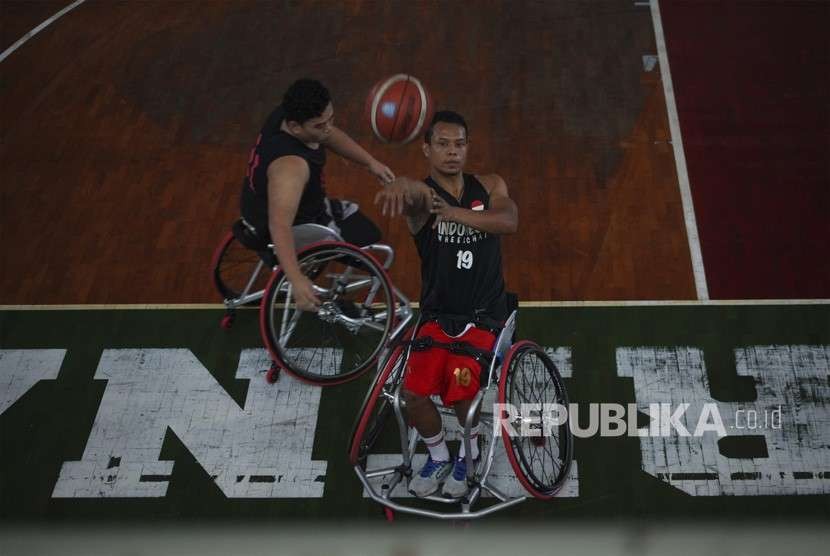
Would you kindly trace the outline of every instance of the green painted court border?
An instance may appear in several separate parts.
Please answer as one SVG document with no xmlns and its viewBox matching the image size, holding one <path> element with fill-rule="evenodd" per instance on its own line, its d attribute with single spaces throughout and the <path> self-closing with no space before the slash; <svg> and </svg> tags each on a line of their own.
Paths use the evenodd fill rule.
<svg viewBox="0 0 830 556">
<path fill-rule="evenodd" d="M 324 415 L 354 415 L 367 387 L 367 378 L 323 392 L 313 458 L 329 461 L 324 498 L 252 500 L 224 498 L 176 435 L 167 433 L 160 458 L 177 461 L 167 498 L 159 499 L 49 499 L 61 462 L 79 458 L 106 384 L 92 378 L 102 349 L 147 346 L 189 348 L 240 406 L 244 401 L 248 382 L 234 378 L 240 349 L 259 345 L 257 312 L 245 310 L 231 333 L 216 326 L 223 308 L 220 304 L 211 311 L 84 311 L 10 311 L 0 315 L 0 333 L 15 348 L 57 347 L 54 341 L 67 333 L 69 353 L 57 382 L 43 382 L 32 389 L 32 399 L 9 410 L 15 413 L 3 426 L 11 450 L 22 448 L 23 460 L 7 463 L 0 473 L 9 477 L 28 476 L 35 481 L 9 480 L 1 489 L 8 504 L 0 505 L 0 517 L 10 521 L 33 520 L 100 521 L 278 519 L 312 520 L 317 524 L 345 518 L 379 520 L 379 507 L 361 497 L 360 488 L 343 455 L 344 439 L 353 419 L 327 419 Z M 713 396 L 736 401 L 750 401 L 755 396 L 747 380 L 734 374 L 733 347 L 758 343 L 830 344 L 830 304 L 776 307 L 754 301 L 755 307 L 703 307 L 722 303 L 685 302 L 686 307 L 660 306 L 628 307 L 617 302 L 616 306 L 588 307 L 580 304 L 561 311 L 541 308 L 524 313 L 519 327 L 543 345 L 570 345 L 573 349 L 574 377 L 566 380 L 572 401 L 634 402 L 630 379 L 616 377 L 613 347 L 629 345 L 679 345 L 689 342 L 705 350 Z M 579 520 L 598 517 L 658 520 L 694 518 L 740 520 L 810 520 L 830 514 L 830 495 L 691 498 L 640 472 L 637 442 L 627 438 L 577 440 L 577 453 L 582 479 L 579 499 L 560 499 L 553 503 L 529 501 L 486 522 L 546 521 L 554 519 Z M 57 442 L 27 447 L 31 439 L 58 433 Z M 28 332 L 38 336 L 19 342 L 11 338 Z M 100 334 L 108 339 L 88 341 Z"/>
</svg>

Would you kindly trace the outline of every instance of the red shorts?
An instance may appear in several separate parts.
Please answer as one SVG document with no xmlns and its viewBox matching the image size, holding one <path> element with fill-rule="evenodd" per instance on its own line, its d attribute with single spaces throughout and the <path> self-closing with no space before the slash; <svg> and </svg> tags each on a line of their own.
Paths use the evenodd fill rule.
<svg viewBox="0 0 830 556">
<path fill-rule="evenodd" d="M 445 405 L 450 405 L 461 400 L 472 400 L 480 389 L 480 379 L 481 365 L 473 358 L 465 355 L 455 354 L 442 347 L 433 347 L 423 351 L 412 350 L 409 356 L 403 388 L 419 396 L 440 395 Z M 492 332 L 480 328 L 472 327 L 459 336 L 453 337 L 447 335 L 435 321 L 429 321 L 420 328 L 416 338 L 430 337 L 439 342 L 446 343 L 463 341 L 481 350 L 492 350 L 496 337 Z"/>
</svg>

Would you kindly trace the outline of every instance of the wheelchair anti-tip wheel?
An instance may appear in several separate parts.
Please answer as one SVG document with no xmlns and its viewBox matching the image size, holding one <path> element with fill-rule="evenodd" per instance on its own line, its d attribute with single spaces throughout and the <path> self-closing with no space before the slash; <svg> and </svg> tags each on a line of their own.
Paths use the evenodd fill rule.
<svg viewBox="0 0 830 556">
<path fill-rule="evenodd" d="M 520 431 L 522 417 L 517 418 L 511 424 L 516 434 L 511 436 L 503 424 L 501 433 L 508 458 L 519 481 L 530 494 L 539 499 L 549 499 L 555 495 L 567 478 L 573 454 L 573 443 L 569 425 L 564 418 L 552 421 L 546 427 L 543 420 L 550 418 L 540 412 L 532 417 L 536 429 L 533 435 L 522 435 Z M 512 346 L 504 361 L 499 380 L 498 403 L 510 405 L 521 412 L 522 404 L 560 404 L 563 408 L 568 408 L 568 399 L 563 381 L 554 363 L 541 347 L 530 341 L 522 341 Z"/>
<path fill-rule="evenodd" d="M 234 300 L 240 297 L 251 279 L 254 271 L 261 260 L 256 251 L 242 245 L 232 232 L 228 232 L 214 253 L 212 264 L 214 285 L 224 300 Z M 264 289 L 271 274 L 270 269 L 263 267 L 248 289 L 249 293 L 260 291 Z"/>
<path fill-rule="evenodd" d="M 385 346 L 395 322 L 395 297 L 384 269 L 371 255 L 353 245 L 337 242 L 320 242 L 300 251 L 297 256 L 300 269 L 313 283 L 321 305 L 317 311 L 304 311 L 297 308 L 291 290 L 291 284 L 280 269 L 271 276 L 260 308 L 260 326 L 263 340 L 273 359 L 280 367 L 302 380 L 320 385 L 339 384 L 356 378 L 373 364 Z"/>
</svg>

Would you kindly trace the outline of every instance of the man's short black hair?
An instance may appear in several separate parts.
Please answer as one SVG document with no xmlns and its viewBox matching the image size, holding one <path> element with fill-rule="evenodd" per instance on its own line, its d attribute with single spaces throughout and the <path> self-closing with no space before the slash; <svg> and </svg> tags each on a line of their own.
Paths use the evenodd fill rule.
<svg viewBox="0 0 830 556">
<path fill-rule="evenodd" d="M 434 127 L 439 122 L 461 125 L 464 129 L 466 138 L 469 134 L 467 124 L 464 118 L 456 112 L 448 110 L 444 110 L 436 112 L 424 135 L 424 143 L 430 144 L 432 138 Z"/>
<path fill-rule="evenodd" d="M 320 81 L 304 78 L 296 81 L 288 88 L 283 97 L 282 106 L 285 112 L 285 121 L 292 121 L 302 124 L 311 119 L 321 116 L 325 109 L 331 101 L 331 97 L 327 88 Z"/>
</svg>

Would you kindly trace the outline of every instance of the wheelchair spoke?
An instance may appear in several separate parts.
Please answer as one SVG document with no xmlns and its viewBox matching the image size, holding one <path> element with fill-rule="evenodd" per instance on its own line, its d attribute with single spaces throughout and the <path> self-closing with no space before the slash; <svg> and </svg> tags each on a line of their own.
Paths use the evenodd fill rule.
<svg viewBox="0 0 830 556">
<path fill-rule="evenodd" d="M 540 416 L 542 436 L 522 437 L 510 439 L 511 452 L 515 457 L 513 464 L 516 471 L 535 489 L 540 496 L 554 492 L 565 478 L 570 461 L 570 432 L 566 425 L 551 426 L 548 435 L 544 434 L 551 423 L 547 421 L 543 410 Z M 552 363 L 538 347 L 529 347 L 517 353 L 511 361 L 506 378 L 505 401 L 515 404 L 523 403 L 546 404 L 567 404 L 567 398 L 555 368 Z"/>
<path fill-rule="evenodd" d="M 270 292 L 271 313 L 267 319 L 266 338 L 272 338 L 273 347 L 288 369 L 312 381 L 327 382 L 358 374 L 369 367 L 375 358 L 381 353 L 392 330 L 393 318 L 390 309 L 394 303 L 393 293 L 377 264 L 366 255 L 349 246 L 322 246 L 299 254 L 301 269 L 311 282 L 322 304 L 316 312 L 304 312 L 297 309 L 289 286 L 279 286 L 279 290 L 288 289 L 287 293 Z M 375 291 L 377 303 L 367 304 L 365 300 L 370 291 Z M 275 299 L 286 294 L 286 306 L 278 308 Z"/>
<path fill-rule="evenodd" d="M 295 307 L 294 311 L 290 318 L 288 316 L 290 311 L 292 291 L 290 281 L 287 290 L 285 304 L 283 310 L 283 317 L 280 328 L 280 341 L 287 344 L 296 327 L 298 321 L 301 315 L 301 311 Z"/>
</svg>

